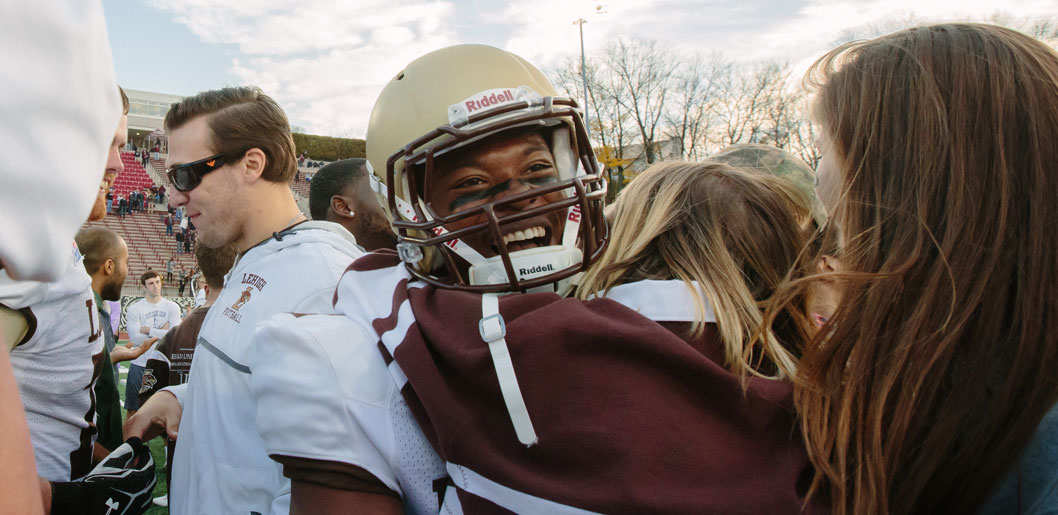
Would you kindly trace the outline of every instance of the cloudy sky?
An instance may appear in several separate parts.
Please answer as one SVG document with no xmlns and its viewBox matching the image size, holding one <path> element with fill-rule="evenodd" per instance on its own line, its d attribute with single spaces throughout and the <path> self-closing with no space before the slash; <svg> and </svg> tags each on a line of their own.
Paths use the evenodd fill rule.
<svg viewBox="0 0 1058 515">
<path fill-rule="evenodd" d="M 685 51 L 720 52 L 730 60 L 785 59 L 800 71 L 831 46 L 844 30 L 896 18 L 943 20 L 983 18 L 999 13 L 1019 18 L 1058 15 L 1058 0 L 1015 0 L 1002 7 L 996 0 L 534 0 L 486 1 L 482 0 L 103 0 L 119 82 L 127 88 L 183 95 L 230 85 L 256 84 L 279 101 L 294 124 L 309 133 L 362 138 L 371 107 L 383 84 L 413 58 L 440 47 L 461 43 L 487 43 L 519 54 L 546 70 L 579 53 L 579 33 L 574 21 L 584 17 L 585 46 L 589 57 L 618 36 L 652 39 Z"/>
</svg>

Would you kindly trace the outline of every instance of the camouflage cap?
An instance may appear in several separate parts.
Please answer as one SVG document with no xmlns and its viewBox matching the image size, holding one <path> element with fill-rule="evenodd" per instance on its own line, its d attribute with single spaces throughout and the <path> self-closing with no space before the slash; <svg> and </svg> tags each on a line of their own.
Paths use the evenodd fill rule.
<svg viewBox="0 0 1058 515">
<path fill-rule="evenodd" d="M 819 200 L 815 191 L 815 171 L 803 161 L 792 154 L 780 148 L 762 144 L 750 143 L 732 145 L 711 156 L 710 159 L 739 168 L 750 169 L 789 179 L 811 202 L 813 218 L 819 226 L 823 225 L 827 218 L 825 209 Z"/>
</svg>

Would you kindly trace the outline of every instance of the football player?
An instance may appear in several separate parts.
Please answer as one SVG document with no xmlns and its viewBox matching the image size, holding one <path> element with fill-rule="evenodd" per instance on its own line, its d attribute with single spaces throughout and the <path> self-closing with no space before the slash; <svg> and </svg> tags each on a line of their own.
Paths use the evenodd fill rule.
<svg viewBox="0 0 1058 515">
<path fill-rule="evenodd" d="M 253 86 L 201 92 L 171 106 L 164 123 L 169 136 L 168 175 L 172 183 L 170 206 L 183 208 L 199 232 L 199 243 L 215 248 L 232 243 L 240 254 L 223 289 L 202 323 L 188 381 L 154 394 L 126 424 L 126 435 L 149 439 L 166 431 L 171 439 L 179 436 L 173 458 L 171 514 L 228 513 L 286 514 L 289 503 L 289 483 L 266 453 L 254 422 L 255 409 L 248 385 L 252 370 L 248 365 L 255 351 L 249 341 L 259 322 L 279 312 L 331 313 L 334 287 L 347 265 L 363 253 L 349 232 L 336 223 L 306 220 L 297 207 L 290 185 L 296 169 L 295 149 L 286 115 L 275 101 Z"/>
<path fill-rule="evenodd" d="M 0 312 L 5 312 L 4 341 L 11 345 L 10 358 L 29 426 L 45 509 L 63 513 L 75 506 L 79 509 L 105 509 L 106 504 L 139 510 L 154 484 L 153 474 L 148 474 L 149 451 L 145 458 L 138 442 L 131 444 L 130 453 L 139 456 L 135 461 L 135 468 L 117 478 L 105 474 L 88 481 L 93 465 L 106 457 L 107 450 L 97 445 L 95 385 L 103 366 L 110 366 L 106 356 L 102 324 L 95 301 L 91 278 L 83 265 L 84 258 L 74 240 L 69 251 L 67 268 L 63 276 L 56 282 L 14 281 L 0 270 Z M 95 200 L 89 215 L 89 222 L 105 217 L 105 193 L 123 167 L 119 152 L 126 142 L 128 99 L 118 87 L 122 102 L 122 115 L 112 136 L 103 177 L 95 192 Z M 129 494 L 116 495 L 114 489 L 125 489 Z"/>
<path fill-rule="evenodd" d="M 586 301 L 561 297 L 604 251 L 608 236 L 601 209 L 606 188 L 575 101 L 560 96 L 540 71 L 518 56 L 489 46 L 461 45 L 432 52 L 410 63 L 387 84 L 375 105 L 367 133 L 368 157 L 388 188 L 388 203 L 399 237 L 398 252 L 377 252 L 354 262 L 334 293 L 338 316 L 278 315 L 262 325 L 256 336 L 250 383 L 257 405 L 257 424 L 268 453 L 292 480 L 292 506 L 310 513 L 341 513 L 356 509 L 390 513 L 461 512 L 575 513 L 588 512 L 687 513 L 747 511 L 797 513 L 802 507 L 795 486 L 808 461 L 795 429 L 789 386 L 769 367 L 740 375 L 727 369 L 723 352 L 660 323 L 708 324 L 711 310 L 695 310 L 690 279 L 660 274 L 622 296 Z M 770 347 L 758 354 L 788 371 L 789 356 Z M 677 207 L 665 207 L 654 218 L 670 216 Z M 789 234 L 800 235 L 799 224 L 789 222 Z M 678 254 L 673 261 L 699 256 Z"/>
<path fill-rule="evenodd" d="M 0 75 L 6 91 L 0 132 L 7 143 L 0 152 L 0 233 L 0 266 L 13 280 L 58 280 L 67 269 L 69 243 L 91 209 L 112 132 L 120 117 L 118 98 L 102 9 L 99 1 L 45 0 L 39 2 L 7 3 L 0 9 L 5 20 L 17 20 L 0 30 L 0 47 L 5 65 Z M 42 513 L 28 429 L 7 353 L 0 352 L 0 434 L 0 481 L 5 487 L 0 509 L 3 513 Z M 20 314 L 0 309 L 0 327 L 22 324 Z M 41 199 L 49 195 L 61 197 L 64 201 L 41 206 Z M 10 346 L 5 331 L 0 332 L 0 346 L 6 351 Z M 61 141 L 62 152 L 54 152 L 56 140 Z M 42 139 L 39 134 L 56 136 Z"/>
<path fill-rule="evenodd" d="M 325 220 L 341 224 L 354 235 L 359 245 L 369 252 L 382 248 L 395 249 L 396 239 L 386 214 L 379 203 L 379 199 L 373 187 L 377 180 L 365 158 L 356 158 L 337 161 L 324 166 L 316 173 L 311 182 L 309 198 L 310 215 L 316 220 Z"/>
</svg>

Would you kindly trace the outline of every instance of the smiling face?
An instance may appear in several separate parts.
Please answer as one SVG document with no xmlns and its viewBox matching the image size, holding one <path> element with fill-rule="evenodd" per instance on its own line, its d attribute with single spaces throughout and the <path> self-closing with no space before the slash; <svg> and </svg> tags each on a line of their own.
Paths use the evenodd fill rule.
<svg viewBox="0 0 1058 515">
<path fill-rule="evenodd" d="M 241 166 L 241 160 L 234 160 L 202 176 L 201 183 L 188 192 L 181 192 L 174 188 L 170 189 L 170 207 L 185 207 L 187 215 L 198 230 L 198 241 L 213 249 L 237 240 L 241 236 L 247 217 L 247 209 L 240 209 L 244 201 L 240 200 L 242 185 L 237 179 L 237 167 Z M 170 154 L 166 163 L 167 168 L 204 159 L 215 154 L 211 139 L 212 135 L 207 116 L 199 116 L 171 131 L 169 145 Z"/>
<path fill-rule="evenodd" d="M 540 133 L 521 131 L 496 135 L 438 159 L 433 176 L 426 178 L 425 197 L 428 205 L 438 216 L 446 216 L 510 197 L 514 195 L 557 182 L 560 176 L 550 149 Z M 501 226 L 503 240 L 510 252 L 558 244 L 561 239 L 565 210 L 556 210 L 533 218 Z M 496 209 L 496 215 L 500 217 L 561 200 L 565 195 L 560 191 L 527 199 Z M 464 241 L 486 258 L 499 254 L 498 246 L 488 232 L 482 231 L 465 237 Z M 481 214 L 446 225 L 446 229 L 453 231 L 486 221 L 486 214 Z"/>
</svg>

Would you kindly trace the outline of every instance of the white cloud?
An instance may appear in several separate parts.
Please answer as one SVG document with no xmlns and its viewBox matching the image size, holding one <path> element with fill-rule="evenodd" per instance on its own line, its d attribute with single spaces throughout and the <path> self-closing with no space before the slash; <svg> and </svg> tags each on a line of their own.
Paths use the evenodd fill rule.
<svg viewBox="0 0 1058 515">
<path fill-rule="evenodd" d="M 797 75 L 833 44 L 843 30 L 910 15 L 929 20 L 980 19 L 1004 10 L 993 0 L 763 0 L 736 2 L 725 0 L 511 0 L 503 4 L 482 0 L 254 0 L 148 0 L 204 41 L 237 49 L 231 72 L 244 83 L 259 85 L 285 107 L 292 123 L 318 134 L 363 137 L 372 103 L 384 84 L 411 60 L 427 52 L 455 43 L 472 42 L 492 44 L 516 53 L 545 69 L 579 54 L 580 44 L 575 19 L 586 18 L 585 42 L 589 56 L 596 54 L 612 39 L 619 36 L 654 39 L 681 51 L 722 52 L 727 59 L 750 60 L 775 58 L 789 60 Z M 1053 16 L 1058 10 L 1058 0 L 1021 0 L 1004 8 L 1015 16 Z"/>
<path fill-rule="evenodd" d="M 205 42 L 236 46 L 241 56 L 232 62 L 232 73 L 244 83 L 257 85 L 283 105 L 292 123 L 312 133 L 343 136 L 363 137 L 371 108 L 381 88 L 402 66 L 421 54 L 456 42 L 454 33 L 445 28 L 453 14 L 452 4 L 443 1 L 389 0 L 368 0 L 354 3 L 323 0 L 266 0 L 253 3 L 227 2 L 223 0 L 152 0 L 155 6 L 172 14 L 177 22 L 185 25 Z"/>
</svg>

